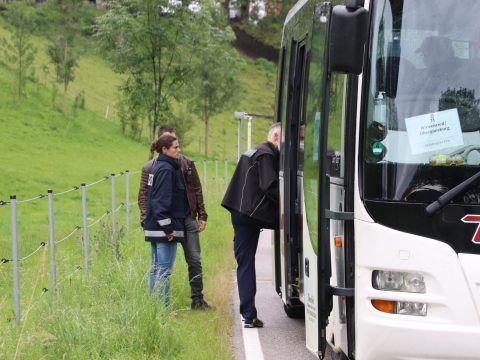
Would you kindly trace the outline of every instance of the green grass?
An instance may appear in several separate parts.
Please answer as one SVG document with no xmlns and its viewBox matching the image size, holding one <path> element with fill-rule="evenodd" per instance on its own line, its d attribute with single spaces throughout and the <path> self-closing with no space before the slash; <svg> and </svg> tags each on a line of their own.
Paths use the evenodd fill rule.
<svg viewBox="0 0 480 360">
<path fill-rule="evenodd" d="M 17 329 L 13 320 L 8 321 L 2 316 L 0 326 L 2 331 L 0 343 L 0 357 L 8 359 L 16 357 L 23 359 L 190 359 L 231 359 L 228 338 L 231 325 L 229 316 L 232 262 L 230 245 L 231 239 L 231 230 L 224 227 L 226 213 L 214 204 L 207 207 L 210 214 L 207 230 L 201 234 L 203 266 L 207 298 L 216 310 L 204 313 L 189 310 L 189 288 L 187 282 L 187 272 L 181 248 L 179 247 L 172 282 L 171 295 L 174 311 L 166 311 L 161 302 L 150 300 L 146 288 L 150 253 L 149 246 L 144 242 L 141 232 L 136 231 L 128 238 L 123 236 L 120 241 L 120 262 L 113 261 L 108 225 L 91 238 L 93 259 L 89 278 L 81 271 L 73 272 L 73 276 L 59 276 L 57 305 L 53 308 L 49 292 L 42 294 L 41 289 L 48 281 L 48 253 L 43 249 L 37 256 L 37 275 L 30 280 L 37 289 L 30 295 L 28 291 L 22 292 L 26 297 L 23 308 L 24 316 L 21 329 Z"/>
<path fill-rule="evenodd" d="M 125 226 L 125 207 L 117 212 L 120 258 L 118 262 L 114 260 L 110 215 L 90 229 L 90 273 L 88 279 L 85 273 L 81 230 L 56 246 L 58 292 L 56 304 L 52 302 L 49 246 L 43 247 L 33 256 L 20 263 L 20 279 L 22 320 L 20 329 L 14 324 L 12 263 L 0 264 L 0 359 L 230 359 L 230 299 L 233 263 L 232 248 L 232 231 L 228 214 L 218 205 L 225 190 L 224 159 L 229 160 L 228 175 L 232 176 L 237 150 L 237 124 L 232 111 L 273 114 L 275 69 L 261 61 L 244 60 L 239 78 L 242 85 L 238 105 L 212 119 L 210 138 L 211 159 L 219 158 L 218 193 L 216 189 L 214 161 L 208 160 L 207 210 L 210 215 L 206 231 L 201 235 L 206 297 L 217 309 L 207 313 L 188 311 L 189 291 L 185 261 L 180 246 L 172 280 L 171 294 L 174 304 L 174 312 L 166 312 L 160 303 L 150 301 L 146 285 L 150 254 L 138 225 L 138 211 L 135 203 L 139 181 L 138 171 L 148 156 L 146 142 L 138 143 L 124 136 L 113 114 L 117 87 L 121 80 L 101 59 L 90 53 L 82 59 L 70 92 L 70 101 L 82 90 L 86 92 L 86 108 L 65 116 L 61 110 L 61 94 L 52 102 L 51 78 L 43 78 L 38 69 L 46 60 L 44 38 L 34 38 L 39 51 L 36 62 L 38 82 L 27 84 L 27 97 L 17 106 L 13 96 L 13 72 L 2 64 L 0 71 L 0 200 L 9 200 L 9 194 L 16 194 L 19 200 L 29 199 L 50 189 L 58 193 L 84 182 L 89 184 L 110 174 L 131 170 L 130 191 L 132 233 L 127 236 Z M 49 239 L 47 201 L 43 199 L 18 204 L 19 257 L 25 257 Z M 54 197 L 56 240 L 61 239 L 82 224 L 80 190 Z M 88 206 L 88 222 L 92 223 L 111 208 L 111 179 L 87 188 Z M 184 152 L 196 160 L 203 160 L 203 125 L 197 120 L 186 135 Z M 11 258 L 10 206 L 0 206 L 0 258 Z M 253 125 L 252 144 L 264 142 L 269 121 L 255 120 Z M 125 202 L 125 175 L 116 178 L 116 203 Z M 203 165 L 199 161 L 197 167 L 203 182 Z M 111 116 L 105 120 L 105 109 L 109 104 Z M 0 25 L 0 37 L 7 33 Z M 246 126 L 243 140 L 246 145 Z"/>
<path fill-rule="evenodd" d="M 242 89 L 236 95 L 238 102 L 227 110 L 213 117 L 210 122 L 209 143 L 209 157 L 224 160 L 236 159 L 237 149 L 237 121 L 233 116 L 233 111 L 243 111 L 256 114 L 274 115 L 274 96 L 276 72 L 275 66 L 265 60 L 261 59 L 254 61 L 247 59 L 240 59 L 239 81 Z M 113 72 L 108 64 L 96 55 L 94 50 L 91 46 L 80 59 L 74 81 L 70 84 L 68 94 L 71 102 L 80 92 L 84 92 L 86 107 L 95 114 L 97 119 L 102 118 L 107 120 L 120 128 L 116 106 L 118 99 L 118 88 L 122 82 L 122 76 Z M 38 50 L 35 58 L 34 67 L 38 83 L 31 83 L 26 87 L 30 97 L 36 96 L 40 92 L 44 93 L 43 106 L 54 106 L 58 109 L 62 109 L 63 94 L 62 89 L 54 83 L 54 70 L 50 63 L 46 53 L 47 41 L 41 37 L 34 37 L 33 42 Z M 187 132 L 184 151 L 189 154 L 204 154 L 204 125 L 198 118 L 194 118 L 191 130 Z M 258 144 L 265 141 L 266 132 L 272 120 L 253 120 L 252 144 Z M 14 104 L 13 90 L 2 92 L 3 101 L 10 101 L 10 105 Z M 0 86 L 11 88 L 15 79 L 11 78 L 0 80 Z M 3 27 L 0 18 L 0 37 L 9 37 L 8 31 Z M 243 133 L 243 143 L 246 147 L 246 122 L 244 122 Z M 58 90 L 54 102 L 52 100 L 55 86 Z M 146 142 L 148 132 L 146 128 L 142 133 Z M 41 69 L 45 64 L 48 68 L 48 75 Z"/>
</svg>

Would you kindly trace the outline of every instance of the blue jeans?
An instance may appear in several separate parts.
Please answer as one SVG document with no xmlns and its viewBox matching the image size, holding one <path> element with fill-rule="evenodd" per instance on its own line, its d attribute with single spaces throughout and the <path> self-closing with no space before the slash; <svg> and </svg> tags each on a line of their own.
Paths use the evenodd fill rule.
<svg viewBox="0 0 480 360">
<path fill-rule="evenodd" d="M 177 243 L 175 242 L 164 243 L 158 242 L 159 243 L 151 242 L 152 256 L 150 274 L 148 283 L 150 294 L 153 295 L 156 291 L 160 299 L 163 298 L 167 307 L 169 306 L 169 300 L 168 296 L 169 288 L 169 279 L 172 272 L 177 250 Z"/>
</svg>

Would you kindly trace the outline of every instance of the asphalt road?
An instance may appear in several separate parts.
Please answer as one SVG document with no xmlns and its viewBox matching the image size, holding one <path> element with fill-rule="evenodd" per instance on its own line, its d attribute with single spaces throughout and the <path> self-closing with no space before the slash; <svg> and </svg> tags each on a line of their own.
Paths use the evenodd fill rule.
<svg viewBox="0 0 480 360">
<path fill-rule="evenodd" d="M 266 325 L 261 329 L 244 329 L 238 312 L 239 306 L 238 294 L 235 273 L 231 274 L 234 279 L 232 313 L 234 320 L 234 330 L 232 344 L 237 360 L 304 360 L 314 360 L 319 358 L 308 351 L 305 346 L 304 320 L 288 318 L 283 309 L 283 302 L 276 293 L 272 283 L 271 231 L 265 230 L 261 232 L 256 258 L 257 291 L 256 304 L 258 316 Z M 326 359 L 331 359 L 327 354 Z"/>
</svg>

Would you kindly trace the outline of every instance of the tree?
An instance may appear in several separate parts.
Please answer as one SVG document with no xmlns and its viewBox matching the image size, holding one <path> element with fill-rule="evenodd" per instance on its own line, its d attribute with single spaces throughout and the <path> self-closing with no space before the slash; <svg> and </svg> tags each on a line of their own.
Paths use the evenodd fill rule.
<svg viewBox="0 0 480 360">
<path fill-rule="evenodd" d="M 195 75 L 192 80 L 190 89 L 193 95 L 189 101 L 192 111 L 201 119 L 205 126 L 204 133 L 204 151 L 205 157 L 208 157 L 208 149 L 209 123 L 212 117 L 221 112 L 234 103 L 240 97 L 238 81 L 236 79 L 236 55 L 230 45 L 234 37 L 231 31 L 226 28 L 211 28 L 204 38 L 205 43 L 198 49 L 195 65 Z"/>
<path fill-rule="evenodd" d="M 74 0 L 56 0 L 46 10 L 53 10 L 54 14 L 51 15 L 52 20 L 56 23 L 58 35 L 51 38 L 50 43 L 47 48 L 47 52 L 52 63 L 54 65 L 57 82 L 63 85 L 63 112 L 66 114 L 68 110 L 68 87 L 75 77 L 75 68 L 78 67 L 78 60 L 80 52 L 75 45 L 75 38 L 80 30 L 78 19 L 82 17 L 81 7 L 83 6 L 82 2 Z"/>
<path fill-rule="evenodd" d="M 199 12 L 192 10 L 189 1 L 151 0 L 111 0 L 106 2 L 107 12 L 97 19 L 96 34 L 101 41 L 103 47 L 109 50 L 108 56 L 116 72 L 127 75 L 123 89 L 123 95 L 129 99 L 126 103 L 142 107 L 149 125 L 149 137 L 152 142 L 159 126 L 162 122 L 168 122 L 172 114 L 171 107 L 172 100 L 178 97 L 181 89 L 191 72 L 191 61 L 198 35 L 203 22 Z M 138 101 L 140 93 L 142 101 Z"/>
<path fill-rule="evenodd" d="M 9 5 L 6 16 L 12 27 L 12 32 L 9 39 L 6 38 L 0 39 L 0 43 L 3 47 L 7 64 L 13 65 L 15 73 L 15 96 L 17 99 L 17 103 L 20 103 L 21 99 L 25 94 L 25 88 L 30 68 L 33 63 L 36 52 L 36 48 L 32 44 L 31 37 L 34 26 L 34 16 L 30 6 L 23 4 Z"/>
<path fill-rule="evenodd" d="M 74 80 L 74 72 L 76 67 L 78 67 L 78 54 L 75 50 L 73 43 L 74 34 L 65 34 L 59 36 L 53 40 L 47 48 L 47 52 L 55 69 L 56 77 L 57 82 L 63 85 L 63 112 L 66 114 L 68 110 L 68 87 L 70 82 Z"/>
</svg>

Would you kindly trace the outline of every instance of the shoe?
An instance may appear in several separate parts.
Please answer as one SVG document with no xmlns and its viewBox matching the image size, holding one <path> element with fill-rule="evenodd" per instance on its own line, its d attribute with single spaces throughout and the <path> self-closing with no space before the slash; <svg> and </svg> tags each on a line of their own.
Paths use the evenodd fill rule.
<svg viewBox="0 0 480 360">
<path fill-rule="evenodd" d="M 244 324 L 244 328 L 263 328 L 264 324 L 261 320 L 257 318 L 252 318 L 254 319 L 245 319 Z"/>
<path fill-rule="evenodd" d="M 194 299 L 196 300 L 192 300 L 191 307 L 192 310 L 201 310 L 203 311 L 212 309 L 212 307 L 203 299 Z"/>
</svg>

